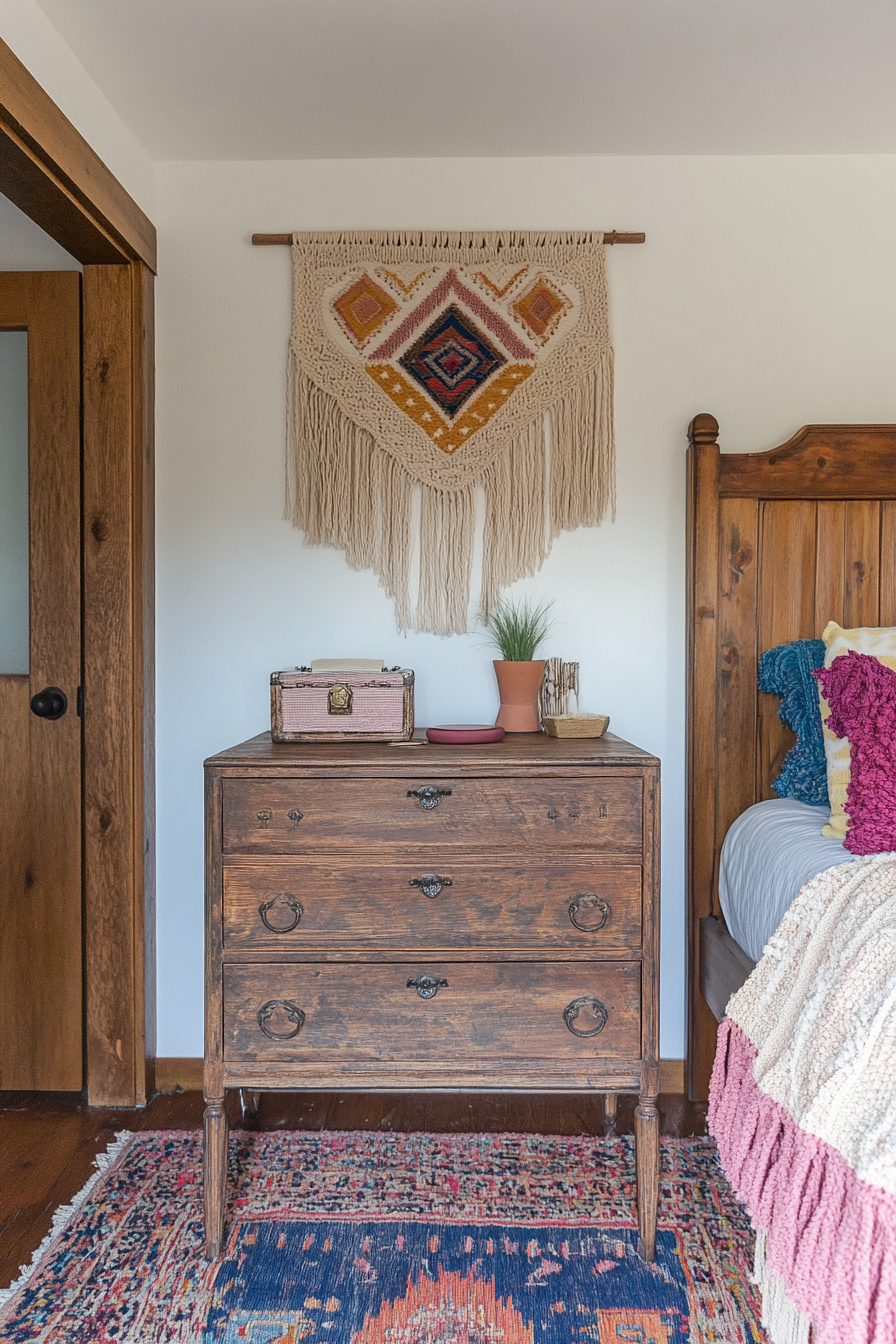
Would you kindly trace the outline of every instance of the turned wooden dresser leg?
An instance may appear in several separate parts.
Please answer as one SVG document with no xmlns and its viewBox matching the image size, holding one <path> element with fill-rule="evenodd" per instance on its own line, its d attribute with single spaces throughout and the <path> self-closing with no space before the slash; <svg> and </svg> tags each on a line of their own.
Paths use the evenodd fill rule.
<svg viewBox="0 0 896 1344">
<path fill-rule="evenodd" d="M 227 1170 L 228 1124 L 223 1097 L 219 1099 L 208 1099 L 204 1115 L 204 1148 L 203 1161 L 205 1216 L 205 1257 L 212 1262 L 219 1256 L 223 1232 Z"/>
<path fill-rule="evenodd" d="M 615 1137 L 617 1132 L 616 1128 L 617 1124 L 617 1093 L 608 1092 L 603 1094 L 603 1106 L 605 1130 L 605 1137 Z"/>
<path fill-rule="evenodd" d="M 635 1112 L 635 1131 L 638 1198 L 638 1216 L 643 1258 L 649 1262 L 655 1259 L 658 1196 L 659 1192 L 659 1116 L 655 1097 L 642 1097 Z"/>
</svg>

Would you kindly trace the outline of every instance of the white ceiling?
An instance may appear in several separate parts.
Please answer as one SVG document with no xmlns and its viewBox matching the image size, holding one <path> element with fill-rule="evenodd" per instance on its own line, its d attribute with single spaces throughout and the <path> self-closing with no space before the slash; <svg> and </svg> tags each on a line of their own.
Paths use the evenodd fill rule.
<svg viewBox="0 0 896 1344">
<path fill-rule="evenodd" d="M 896 0 L 39 0 L 42 9 L 154 159 L 251 159 L 656 154 L 868 153 L 896 151 Z"/>
</svg>

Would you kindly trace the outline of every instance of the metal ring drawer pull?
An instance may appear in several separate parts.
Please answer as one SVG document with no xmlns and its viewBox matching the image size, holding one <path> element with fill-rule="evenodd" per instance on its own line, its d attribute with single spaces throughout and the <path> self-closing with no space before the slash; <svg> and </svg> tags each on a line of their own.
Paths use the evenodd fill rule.
<svg viewBox="0 0 896 1344">
<path fill-rule="evenodd" d="M 287 934 L 296 928 L 305 912 L 303 905 L 287 892 L 283 892 L 278 894 L 270 900 L 259 906 L 259 915 L 266 928 L 276 934 Z M 268 912 L 279 903 L 293 912 L 293 918 L 291 923 L 280 926 L 271 923 L 268 918 Z"/>
<path fill-rule="evenodd" d="M 298 1035 L 305 1022 L 305 1014 L 299 1007 L 290 1001 L 282 1000 L 272 1000 L 264 1004 L 259 1010 L 257 1016 L 259 1026 L 263 1033 L 273 1040 L 282 1041 L 291 1039 Z M 277 1008 L 282 1008 L 288 1019 L 295 1024 L 293 1030 L 286 1032 L 279 1032 L 271 1030 L 267 1024 Z"/>
<path fill-rule="evenodd" d="M 425 810 L 432 810 L 438 807 L 440 798 L 452 794 L 452 789 L 442 789 L 430 784 L 421 786 L 414 790 L 407 790 L 407 797 L 417 798 L 421 807 Z"/>
<path fill-rule="evenodd" d="M 444 888 L 451 887 L 453 883 L 451 877 L 443 877 L 435 873 L 429 873 L 420 878 L 410 880 L 409 885 L 417 888 L 428 898 L 433 899 L 437 897 Z"/>
<path fill-rule="evenodd" d="M 448 987 L 447 979 L 441 979 L 428 975 L 420 974 L 414 979 L 408 979 L 407 988 L 415 988 L 420 998 L 428 1000 L 434 998 L 440 987 Z"/>
<path fill-rule="evenodd" d="M 565 1024 L 571 1033 L 579 1037 L 591 1037 L 600 1033 L 606 1025 L 609 1015 L 607 1008 L 600 1000 L 592 996 L 580 996 L 573 1000 L 566 1008 L 563 1013 Z M 580 1013 L 586 1009 L 588 1016 L 597 1024 L 587 1029 L 583 1029 L 575 1025 Z"/>
<path fill-rule="evenodd" d="M 578 929 L 585 932 L 597 932 L 605 926 L 611 913 L 610 904 L 603 898 L 594 893 L 579 893 L 570 903 L 568 909 L 569 917 L 573 925 Z M 599 917 L 596 922 L 583 922 L 578 918 L 579 911 L 596 911 Z"/>
</svg>

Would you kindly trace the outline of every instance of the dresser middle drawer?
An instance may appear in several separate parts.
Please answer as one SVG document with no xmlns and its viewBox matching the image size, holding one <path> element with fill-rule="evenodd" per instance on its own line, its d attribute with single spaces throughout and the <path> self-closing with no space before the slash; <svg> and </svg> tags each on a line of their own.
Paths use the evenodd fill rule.
<svg viewBox="0 0 896 1344">
<path fill-rule="evenodd" d="M 508 949 L 574 949 L 637 954 L 641 943 L 641 868 L 633 859 L 563 862 L 544 859 L 527 863 L 450 857 L 435 864 L 431 855 L 421 861 L 374 859 L 366 865 L 312 860 L 285 865 L 224 867 L 224 948 L 289 951 L 362 950 L 398 948 L 424 950 L 479 948 Z"/>
</svg>

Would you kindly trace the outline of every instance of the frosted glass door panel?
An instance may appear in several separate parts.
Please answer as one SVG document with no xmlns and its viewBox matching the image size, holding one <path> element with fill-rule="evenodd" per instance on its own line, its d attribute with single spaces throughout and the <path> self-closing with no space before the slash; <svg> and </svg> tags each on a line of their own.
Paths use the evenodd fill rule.
<svg viewBox="0 0 896 1344">
<path fill-rule="evenodd" d="M 30 669 L 29 648 L 29 490 L 28 467 L 28 338 L 26 331 L 0 331 L 0 674 L 28 674 Z"/>
</svg>

